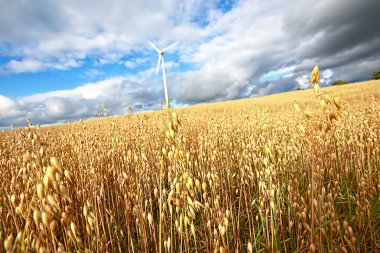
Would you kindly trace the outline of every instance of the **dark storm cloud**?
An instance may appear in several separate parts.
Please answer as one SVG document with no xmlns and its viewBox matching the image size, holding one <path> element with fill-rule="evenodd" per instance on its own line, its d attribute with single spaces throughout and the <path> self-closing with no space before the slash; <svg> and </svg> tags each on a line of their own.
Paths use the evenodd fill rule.
<svg viewBox="0 0 380 253">
<path fill-rule="evenodd" d="M 298 59 L 302 61 L 296 70 L 301 70 L 310 71 L 310 69 L 315 63 L 319 63 L 322 68 L 336 70 L 345 66 L 349 66 L 354 62 L 359 65 L 360 62 L 369 61 L 374 57 L 378 57 L 380 53 L 380 24 L 379 20 L 380 6 L 380 1 L 374 0 L 365 0 L 361 1 L 347 0 L 340 0 L 332 1 L 325 0 L 321 1 L 297 1 L 283 19 L 284 29 L 289 39 L 293 38 L 292 45 L 297 48 L 296 53 Z M 380 66 L 375 66 L 371 67 L 364 64 L 361 70 L 367 74 Z M 350 76 L 354 79 L 360 79 L 360 77 Z"/>
<path fill-rule="evenodd" d="M 368 43 L 379 38 L 380 22 L 379 22 L 380 1 L 374 0 L 365 0 L 361 1 L 349 0 L 338 0 L 334 1 L 324 0 L 319 2 L 313 1 L 304 1 L 295 3 L 295 6 L 288 12 L 284 18 L 284 30 L 299 43 L 315 38 L 305 49 L 300 52 L 300 57 L 309 58 L 331 56 L 343 51 L 349 50 L 362 43 Z"/>
</svg>

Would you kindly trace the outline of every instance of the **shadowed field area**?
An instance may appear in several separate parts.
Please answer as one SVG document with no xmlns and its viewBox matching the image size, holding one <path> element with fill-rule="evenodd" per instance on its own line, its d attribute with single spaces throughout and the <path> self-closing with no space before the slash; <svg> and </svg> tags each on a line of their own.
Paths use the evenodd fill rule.
<svg viewBox="0 0 380 253">
<path fill-rule="evenodd" d="M 49 251 L 112 252 L 269 252 L 380 252 L 380 81 L 369 81 L 336 87 L 322 88 L 323 98 L 316 99 L 313 90 L 295 91 L 263 97 L 200 105 L 166 111 L 99 118 L 50 127 L 34 127 L 0 132 L 0 197 L 0 240 L 5 250 L 45 252 Z"/>
</svg>

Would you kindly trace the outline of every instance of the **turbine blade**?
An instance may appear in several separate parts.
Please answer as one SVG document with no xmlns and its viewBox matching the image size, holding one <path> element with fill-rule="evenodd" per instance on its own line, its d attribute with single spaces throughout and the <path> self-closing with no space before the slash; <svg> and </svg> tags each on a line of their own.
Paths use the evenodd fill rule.
<svg viewBox="0 0 380 253">
<path fill-rule="evenodd" d="M 162 52 L 150 41 L 147 42 L 150 44 L 151 48 L 152 46 L 158 53 Z"/>
<path fill-rule="evenodd" d="M 161 53 L 158 58 L 158 60 L 156 70 L 156 76 L 158 74 L 160 62 L 162 58 L 162 57 Z"/>
<path fill-rule="evenodd" d="M 163 52 L 169 49 L 170 48 L 171 48 L 177 45 L 179 42 L 178 41 L 174 43 L 167 47 L 162 50 L 162 52 Z"/>
</svg>

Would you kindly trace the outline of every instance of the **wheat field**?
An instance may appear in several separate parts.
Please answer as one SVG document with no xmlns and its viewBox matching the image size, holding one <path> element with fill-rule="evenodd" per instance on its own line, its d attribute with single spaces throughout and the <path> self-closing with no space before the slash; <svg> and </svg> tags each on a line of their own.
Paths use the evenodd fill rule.
<svg viewBox="0 0 380 253">
<path fill-rule="evenodd" d="M 0 242 L 5 252 L 380 252 L 380 80 L 321 89 L 324 94 L 316 98 L 313 90 L 295 91 L 258 98 L 247 99 L 147 113 L 99 118 L 50 127 L 29 126 L 21 129 L 0 132 Z"/>
</svg>

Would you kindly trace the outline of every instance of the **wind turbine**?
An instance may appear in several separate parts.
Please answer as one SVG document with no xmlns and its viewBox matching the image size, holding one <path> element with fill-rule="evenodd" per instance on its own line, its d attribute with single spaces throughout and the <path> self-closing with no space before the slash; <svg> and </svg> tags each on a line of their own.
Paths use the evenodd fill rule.
<svg viewBox="0 0 380 253">
<path fill-rule="evenodd" d="M 176 42 L 167 47 L 162 50 L 158 49 L 152 42 L 148 41 L 148 42 L 152 48 L 153 47 L 156 50 L 159 55 L 156 70 L 156 75 L 158 74 L 160 63 L 161 61 L 161 66 L 163 75 L 164 87 L 165 91 L 166 107 L 168 109 L 170 108 L 170 104 L 168 95 L 167 84 L 165 73 L 164 60 L 164 52 L 169 49 L 173 47 L 179 43 L 180 42 Z"/>
</svg>

